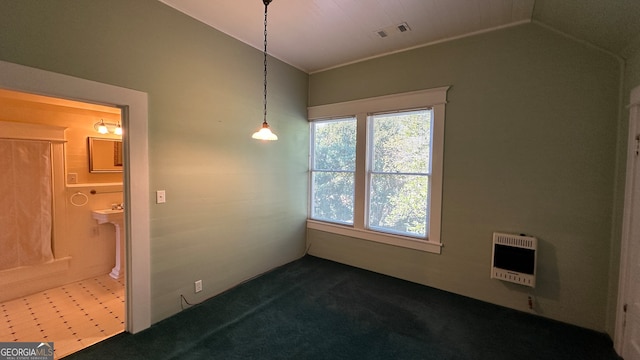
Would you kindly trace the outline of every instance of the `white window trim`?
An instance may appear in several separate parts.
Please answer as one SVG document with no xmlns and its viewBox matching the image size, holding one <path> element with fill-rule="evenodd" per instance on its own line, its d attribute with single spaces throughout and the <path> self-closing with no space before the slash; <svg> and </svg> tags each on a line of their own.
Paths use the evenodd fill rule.
<svg viewBox="0 0 640 360">
<path fill-rule="evenodd" d="M 364 198 L 366 172 L 364 168 L 364 161 L 356 164 L 354 226 L 342 225 L 309 219 L 307 223 L 307 228 L 343 235 L 360 239 L 434 253 L 441 253 L 441 231 L 442 185 L 444 142 L 444 129 L 446 97 L 450 86 L 424 90 L 330 104 L 308 107 L 308 121 L 355 116 L 358 122 L 358 136 L 356 148 L 356 158 L 363 158 L 366 154 L 365 128 L 359 128 L 366 125 L 366 117 L 370 114 L 375 113 L 408 110 L 423 108 L 433 108 L 432 178 L 430 204 L 429 232 L 426 240 L 422 239 L 379 232 L 365 229 L 363 222 L 356 219 L 364 219 L 365 201 L 359 200 Z"/>
</svg>

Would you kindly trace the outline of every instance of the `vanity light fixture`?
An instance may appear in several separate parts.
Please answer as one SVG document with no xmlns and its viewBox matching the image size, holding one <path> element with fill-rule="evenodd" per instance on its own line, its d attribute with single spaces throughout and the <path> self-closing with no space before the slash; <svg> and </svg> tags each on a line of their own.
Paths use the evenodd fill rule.
<svg viewBox="0 0 640 360">
<path fill-rule="evenodd" d="M 122 135 L 123 131 L 119 121 L 116 123 L 112 123 L 106 122 L 105 123 L 103 119 L 100 119 L 100 121 L 94 124 L 94 129 L 100 133 L 101 134 L 105 134 L 112 133 L 116 135 Z"/>
<path fill-rule="evenodd" d="M 277 135 L 272 133 L 267 122 L 267 10 L 268 6 L 272 0 L 262 0 L 265 6 L 264 17 L 264 49 L 263 53 L 264 57 L 264 102 L 263 100 L 264 108 L 264 116 L 262 125 L 261 129 L 253 134 L 252 137 L 253 139 L 274 141 L 278 139 Z"/>
<path fill-rule="evenodd" d="M 106 126 L 106 125 L 102 119 L 101 119 L 99 123 L 94 124 L 94 126 L 100 134 L 106 134 L 108 133 L 108 129 Z M 97 125 L 97 129 L 96 127 Z"/>
</svg>

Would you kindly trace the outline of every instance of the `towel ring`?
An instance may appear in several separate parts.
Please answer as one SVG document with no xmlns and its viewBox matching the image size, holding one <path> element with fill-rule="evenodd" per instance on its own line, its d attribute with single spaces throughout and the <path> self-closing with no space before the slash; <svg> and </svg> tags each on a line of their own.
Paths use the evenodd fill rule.
<svg viewBox="0 0 640 360">
<path fill-rule="evenodd" d="M 76 192 L 70 197 L 70 201 L 72 205 L 79 207 L 84 206 L 88 201 L 88 196 L 85 194 L 81 192 Z M 74 202 L 74 198 L 77 196 L 81 196 L 84 197 L 84 202 L 81 203 L 81 204 Z"/>
</svg>

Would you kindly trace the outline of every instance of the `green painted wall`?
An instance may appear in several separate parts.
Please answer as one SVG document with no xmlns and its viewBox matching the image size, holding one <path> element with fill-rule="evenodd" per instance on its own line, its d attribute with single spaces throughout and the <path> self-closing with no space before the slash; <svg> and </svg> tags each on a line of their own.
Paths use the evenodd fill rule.
<svg viewBox="0 0 640 360">
<path fill-rule="evenodd" d="M 150 190 L 166 189 L 168 203 L 161 205 L 151 204 L 151 260 L 152 322 L 158 321 L 180 311 L 180 294 L 185 294 L 193 302 L 201 301 L 258 274 L 302 256 L 305 247 L 308 129 L 306 118 L 308 75 L 274 59 L 269 62 L 269 122 L 281 140 L 274 143 L 261 143 L 249 138 L 262 122 L 263 59 L 261 51 L 252 48 L 178 12 L 156 0 L 48 0 L 0 0 L 0 60 L 11 62 L 146 92 L 149 98 L 149 125 Z M 204 291 L 197 296 L 193 294 L 193 282 L 203 279 Z"/>
<path fill-rule="evenodd" d="M 351 264 L 519 310 L 528 311 L 527 298 L 531 293 L 536 299 L 535 314 L 602 331 L 606 330 L 610 267 L 616 269 L 618 264 L 610 264 L 612 242 L 612 224 L 619 101 L 620 64 L 616 58 L 533 24 L 520 26 L 417 49 L 313 74 L 309 79 L 310 106 L 401 92 L 451 85 L 446 112 L 442 233 L 443 250 L 441 255 L 426 253 L 310 230 L 311 254 Z M 530 234 L 539 238 L 538 286 L 534 289 L 489 279 L 492 231 Z"/>
</svg>

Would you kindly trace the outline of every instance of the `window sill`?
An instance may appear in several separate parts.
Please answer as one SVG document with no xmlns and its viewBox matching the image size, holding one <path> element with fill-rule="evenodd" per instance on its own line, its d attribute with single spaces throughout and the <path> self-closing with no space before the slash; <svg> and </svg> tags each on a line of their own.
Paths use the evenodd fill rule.
<svg viewBox="0 0 640 360">
<path fill-rule="evenodd" d="M 352 227 L 308 219 L 307 222 L 307 228 L 351 237 L 359 239 L 381 243 L 421 251 L 440 254 L 442 245 L 441 243 L 390 234 L 361 229 L 356 229 Z"/>
</svg>

